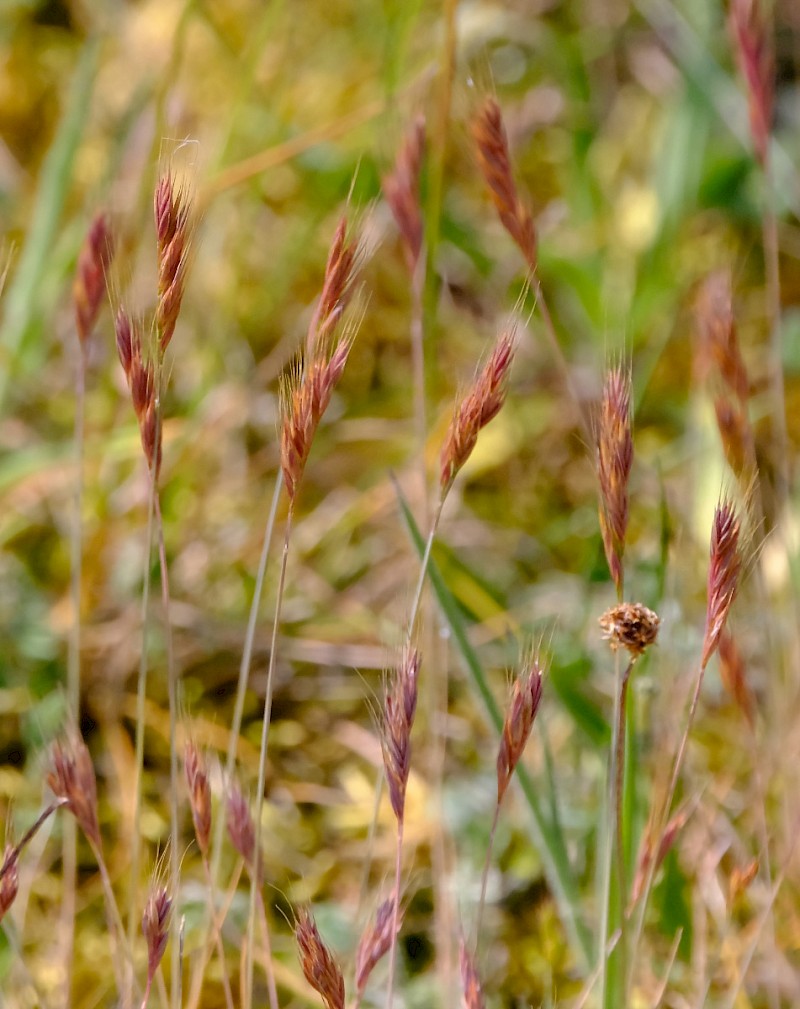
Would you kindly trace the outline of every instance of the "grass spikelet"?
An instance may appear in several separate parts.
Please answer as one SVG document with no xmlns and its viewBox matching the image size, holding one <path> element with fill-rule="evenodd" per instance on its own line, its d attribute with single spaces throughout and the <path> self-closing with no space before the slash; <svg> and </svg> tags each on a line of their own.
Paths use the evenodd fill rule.
<svg viewBox="0 0 800 1009">
<path fill-rule="evenodd" d="M 466 462 L 474 449 L 480 430 L 498 414 L 506 398 L 508 379 L 515 350 L 515 331 L 513 326 L 500 334 L 485 365 L 476 378 L 471 389 L 456 409 L 441 451 L 440 462 L 440 492 L 442 500 L 447 495 L 458 473 Z"/>
<path fill-rule="evenodd" d="M 76 737 L 66 742 L 58 741 L 53 745 L 47 777 L 47 783 L 56 798 L 66 800 L 65 805 L 70 811 L 88 839 L 98 851 L 101 847 L 101 839 L 98 816 L 97 791 L 95 772 L 88 749 L 82 739 Z"/>
<path fill-rule="evenodd" d="M 310 910 L 303 908 L 299 912 L 295 927 L 295 936 L 303 972 L 307 981 L 322 997 L 328 1009 L 345 1009 L 345 988 L 343 974 L 333 955 L 322 939 Z"/>
<path fill-rule="evenodd" d="M 404 819 L 405 798 L 410 766 L 410 736 L 416 710 L 420 661 L 419 653 L 409 646 L 404 652 L 391 679 L 386 696 L 381 737 L 385 767 L 391 804 L 397 819 L 400 823 Z"/>
<path fill-rule="evenodd" d="M 423 223 L 419 191 L 421 167 L 425 148 L 425 118 L 420 115 L 414 121 L 403 141 L 392 171 L 382 181 L 383 192 L 401 236 L 409 272 L 414 275 L 422 248 L 423 234 Z"/>
<path fill-rule="evenodd" d="M 506 711 L 497 761 L 497 804 L 501 803 L 519 761 L 529 738 L 542 696 L 543 670 L 537 655 L 531 655 L 520 674 L 514 681 L 509 702 Z"/>
<path fill-rule="evenodd" d="M 326 347 L 352 295 L 354 279 L 359 262 L 359 250 L 358 239 L 347 239 L 347 218 L 343 216 L 338 225 L 330 248 L 325 270 L 321 294 L 307 333 L 306 346 L 306 356 L 308 360 L 314 360 L 322 349 Z"/>
<path fill-rule="evenodd" d="M 5 849 L 3 861 L 0 867 L 0 922 L 12 905 L 16 897 L 19 886 L 18 863 L 18 850 L 8 843 Z"/>
<path fill-rule="evenodd" d="M 727 631 L 723 631 L 719 639 L 718 650 L 720 679 L 724 687 L 745 718 L 752 729 L 755 724 L 756 703 L 754 695 L 747 682 L 744 660 L 733 636 Z"/>
<path fill-rule="evenodd" d="M 90 226 L 79 253 L 73 287 L 73 297 L 76 327 L 82 350 L 84 354 L 98 316 L 106 290 L 106 275 L 114 254 L 114 243 L 110 223 L 106 214 L 101 212 L 96 215 Z"/>
<path fill-rule="evenodd" d="M 154 211 L 157 245 L 158 297 L 156 312 L 156 326 L 160 351 L 164 352 L 172 338 L 182 302 L 185 286 L 194 227 L 193 202 L 188 186 L 177 184 L 172 172 L 168 170 L 158 180 L 154 195 Z"/>
<path fill-rule="evenodd" d="M 475 963 L 462 936 L 460 944 L 460 953 L 459 958 L 462 989 L 462 1001 L 463 1009 L 485 1009 L 485 1001 L 480 980 Z"/>
<path fill-rule="evenodd" d="M 356 952 L 355 961 L 355 981 L 357 996 L 359 1000 L 375 967 L 388 951 L 402 919 L 395 916 L 396 897 L 394 896 L 379 904 L 374 919 L 361 936 Z"/>
<path fill-rule="evenodd" d="M 333 348 L 330 356 L 317 358 L 311 361 L 303 374 L 290 383 L 284 393 L 280 459 L 284 481 L 290 500 L 294 502 L 318 425 L 329 404 L 333 391 L 341 376 L 353 341 L 346 337 Z"/>
<path fill-rule="evenodd" d="M 211 827 L 211 792 L 207 766 L 204 758 L 193 741 L 187 740 L 184 751 L 184 769 L 189 793 L 190 805 L 198 846 L 203 856 L 208 856 Z"/>
<path fill-rule="evenodd" d="M 244 860 L 252 873 L 254 867 L 255 845 L 255 826 L 248 801 L 239 787 L 236 783 L 231 783 L 227 799 L 227 826 L 230 839 L 235 850 Z"/>
<path fill-rule="evenodd" d="M 740 349 L 733 310 L 730 271 L 724 269 L 712 272 L 702 284 L 697 298 L 696 315 L 703 360 L 706 367 L 712 363 L 716 366 L 727 387 L 743 404 L 749 396 L 749 380 L 746 367 Z"/>
<path fill-rule="evenodd" d="M 535 226 L 530 212 L 519 195 L 512 171 L 507 135 L 500 107 L 494 98 L 490 97 L 485 101 L 473 123 L 472 131 L 477 150 L 480 169 L 489 189 L 501 222 L 510 236 L 520 249 L 530 270 L 535 273 L 537 266 L 537 246 Z"/>
<path fill-rule="evenodd" d="M 142 919 L 142 931 L 146 941 L 148 956 L 147 979 L 145 993 L 142 1003 L 142 1009 L 146 1008 L 153 979 L 164 955 L 169 935 L 169 924 L 172 907 L 172 900 L 165 885 L 154 881 L 147 898 Z"/>
<path fill-rule="evenodd" d="M 597 470 L 600 489 L 599 519 L 606 558 L 620 601 L 623 597 L 624 582 L 623 561 L 629 514 L 628 483 L 633 460 L 633 448 L 631 406 L 631 376 L 629 368 L 618 366 L 609 370 L 606 377 L 597 425 L 596 439 Z"/>
<path fill-rule="evenodd" d="M 749 120 L 756 156 L 762 165 L 766 165 L 773 113 L 774 95 L 774 54 L 766 15 L 760 0 L 731 0 L 729 12 L 729 23 L 737 65 L 747 87 Z"/>
<path fill-rule="evenodd" d="M 710 560 L 707 582 L 707 609 L 701 661 L 701 669 L 705 668 L 716 650 L 725 627 L 730 610 L 737 593 L 741 568 L 741 557 L 739 548 L 740 522 L 733 504 L 728 500 L 722 500 L 715 510 L 710 545 Z"/>
</svg>

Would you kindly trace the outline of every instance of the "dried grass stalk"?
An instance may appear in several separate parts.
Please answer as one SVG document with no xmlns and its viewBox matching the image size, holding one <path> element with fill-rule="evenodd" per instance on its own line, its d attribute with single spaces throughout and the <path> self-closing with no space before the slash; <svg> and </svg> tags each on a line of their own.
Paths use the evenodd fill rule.
<svg viewBox="0 0 800 1009">
<path fill-rule="evenodd" d="M 629 513 L 628 484 L 633 458 L 631 403 L 631 374 L 629 368 L 618 366 L 611 369 L 606 376 L 596 433 L 597 469 L 600 491 L 599 519 L 607 562 L 617 590 L 618 598 L 622 600 L 624 582 L 623 561 Z"/>
<path fill-rule="evenodd" d="M 486 364 L 477 376 L 471 389 L 458 406 L 450 425 L 440 456 L 440 491 L 442 500 L 449 491 L 457 475 L 470 456 L 476 444 L 480 430 L 498 414 L 506 398 L 508 379 L 515 349 L 515 331 L 513 327 L 501 333 Z"/>
<path fill-rule="evenodd" d="M 295 928 L 295 937 L 300 957 L 301 966 L 306 980 L 322 997 L 328 1009 L 345 1009 L 345 988 L 343 975 L 341 969 L 320 935 L 310 910 L 303 908 L 299 912 Z"/>
<path fill-rule="evenodd" d="M 531 214 L 519 195 L 512 170 L 507 136 L 500 107 L 493 97 L 485 101 L 473 123 L 472 130 L 477 149 L 480 169 L 488 186 L 502 224 L 521 251 L 530 270 L 535 273 L 537 266 L 537 250 L 536 231 Z"/>
<path fill-rule="evenodd" d="M 91 224 L 79 253 L 73 288 L 73 298 L 77 333 L 84 351 L 95 325 L 106 290 L 106 275 L 114 254 L 114 242 L 109 220 L 105 213 L 98 213 Z"/>
</svg>

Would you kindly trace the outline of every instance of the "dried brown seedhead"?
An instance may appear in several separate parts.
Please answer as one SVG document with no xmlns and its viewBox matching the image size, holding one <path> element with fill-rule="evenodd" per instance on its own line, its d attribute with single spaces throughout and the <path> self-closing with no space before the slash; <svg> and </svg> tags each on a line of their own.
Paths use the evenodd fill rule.
<svg viewBox="0 0 800 1009">
<path fill-rule="evenodd" d="M 396 897 L 392 897 L 382 902 L 377 909 L 374 920 L 363 933 L 357 948 L 355 962 L 355 980 L 357 992 L 361 995 L 375 966 L 389 950 L 392 942 L 392 931 L 394 920 L 394 909 Z M 398 916 L 397 925 L 398 932 L 403 917 Z"/>
<path fill-rule="evenodd" d="M 599 517 L 603 542 L 608 565 L 617 590 L 618 598 L 622 599 L 624 584 L 623 561 L 629 514 L 628 484 L 633 460 L 633 447 L 631 401 L 631 375 L 629 367 L 618 366 L 609 370 L 604 386 L 596 433 L 597 470 L 600 489 Z"/>
<path fill-rule="evenodd" d="M 156 326 L 161 353 L 165 351 L 173 335 L 183 297 L 188 269 L 194 228 L 193 201 L 191 193 L 186 185 L 178 183 L 169 169 L 158 180 L 154 195 L 154 211 L 157 243 L 158 299 L 156 311 Z"/>
<path fill-rule="evenodd" d="M 295 928 L 295 936 L 303 972 L 307 981 L 322 997 L 328 1009 L 345 1009 L 345 989 L 342 971 L 332 954 L 321 938 L 312 914 L 306 907 L 299 912 Z"/>
<path fill-rule="evenodd" d="M 485 101 L 473 123 L 472 131 L 477 150 L 479 166 L 490 192 L 502 224 L 521 251 L 530 270 L 535 271 L 537 267 L 537 247 L 535 226 L 530 212 L 519 195 L 512 171 L 507 136 L 500 107 L 491 96 Z"/>
<path fill-rule="evenodd" d="M 740 522 L 733 503 L 724 499 L 715 510 L 711 536 L 709 569 L 707 583 L 707 610 L 701 662 L 701 668 L 705 667 L 717 648 L 738 590 L 741 567 L 741 558 L 739 546 L 740 534 Z"/>
<path fill-rule="evenodd" d="M 640 603 L 621 603 L 607 610 L 599 619 L 604 639 L 608 640 L 613 651 L 622 648 L 626 649 L 633 659 L 638 658 L 656 641 L 659 629 L 660 619 L 656 613 Z"/>
<path fill-rule="evenodd" d="M 66 800 L 66 807 L 70 810 L 89 841 L 99 849 L 101 842 L 98 813 L 96 778 L 89 751 L 82 739 L 76 737 L 66 742 L 57 742 L 53 745 L 47 777 L 47 782 L 55 797 Z"/>
<path fill-rule="evenodd" d="M 106 275 L 113 258 L 114 248 L 113 235 L 107 214 L 101 212 L 97 214 L 91 224 L 79 253 L 73 290 L 76 326 L 82 349 L 85 353 L 88 341 L 95 326 L 106 291 Z"/>
<path fill-rule="evenodd" d="M 537 656 L 532 655 L 525 663 L 522 671 L 513 683 L 510 700 L 506 711 L 497 761 L 498 804 L 501 802 L 528 741 L 541 700 L 543 680 L 543 669 Z"/>
<path fill-rule="evenodd" d="M 415 272 L 422 248 L 423 232 L 423 222 L 420 198 L 420 174 L 425 145 L 425 117 L 418 116 L 405 136 L 392 172 L 383 179 L 382 186 L 384 194 L 402 238 L 407 264 L 411 275 Z"/>
<path fill-rule="evenodd" d="M 204 856 L 208 854 L 211 824 L 211 792 L 208 771 L 204 757 L 193 742 L 188 739 L 184 752 L 184 769 L 189 792 L 190 806 L 199 849 Z"/>
<path fill-rule="evenodd" d="M 472 387 L 456 409 L 443 445 L 440 458 L 440 491 L 442 499 L 447 495 L 457 475 L 473 451 L 480 431 L 498 414 L 506 398 L 508 381 L 515 350 L 515 329 L 511 327 L 500 334 L 486 363 L 474 381 Z"/>
<path fill-rule="evenodd" d="M 416 710 L 420 661 L 419 653 L 411 647 L 406 647 L 396 668 L 390 677 L 385 700 L 381 739 L 390 800 L 398 822 L 403 822 L 405 798 L 410 768 L 410 736 Z"/>
<path fill-rule="evenodd" d="M 172 900 L 165 886 L 157 883 L 151 887 L 145 905 L 142 920 L 142 929 L 146 942 L 148 953 L 148 979 L 152 980 L 161 961 L 167 944 L 169 932 L 169 922 L 172 906 Z"/>
</svg>

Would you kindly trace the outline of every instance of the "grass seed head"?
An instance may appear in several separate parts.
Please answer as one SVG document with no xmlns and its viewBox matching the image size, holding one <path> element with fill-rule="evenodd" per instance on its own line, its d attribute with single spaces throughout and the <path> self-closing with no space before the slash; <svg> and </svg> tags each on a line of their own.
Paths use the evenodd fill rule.
<svg viewBox="0 0 800 1009">
<path fill-rule="evenodd" d="M 407 647 L 390 679 L 386 694 L 381 737 L 384 762 L 391 805 L 398 821 L 403 822 L 406 791 L 410 768 L 410 736 L 416 710 L 420 661 L 419 653 L 411 647 Z"/>
<path fill-rule="evenodd" d="M 383 179 L 382 186 L 384 194 L 402 238 L 409 271 L 413 276 L 421 253 L 423 236 L 423 221 L 419 189 L 421 168 L 425 145 L 425 117 L 419 116 L 415 120 L 404 139 L 392 172 Z"/>
<path fill-rule="evenodd" d="M 480 430 L 498 414 L 506 398 L 509 374 L 515 351 L 515 331 L 511 327 L 500 334 L 486 363 L 474 381 L 472 387 L 456 409 L 442 448 L 440 458 L 440 492 L 443 499 L 448 493 L 457 475 L 474 450 Z"/>
<path fill-rule="evenodd" d="M 211 792 L 207 767 L 204 758 L 194 743 L 190 739 L 186 744 L 184 752 L 184 770 L 188 786 L 191 812 L 199 849 L 205 857 L 208 853 L 211 825 Z"/>
<path fill-rule="evenodd" d="M 466 942 L 462 936 L 460 943 L 460 968 L 462 987 L 462 1002 L 464 1009 L 485 1009 L 485 1001 L 480 980 L 474 960 L 467 948 Z"/>
<path fill-rule="evenodd" d="M 722 500 L 715 510 L 710 545 L 710 559 L 707 582 L 707 610 L 701 664 L 704 669 L 716 650 L 725 627 L 732 604 L 737 594 L 741 569 L 741 557 L 739 548 L 740 522 L 733 503 L 728 500 Z"/>
<path fill-rule="evenodd" d="M 513 683 L 510 699 L 506 712 L 497 760 L 498 805 L 501 802 L 528 741 L 541 700 L 543 680 L 543 671 L 537 656 L 531 656 L 524 666 L 523 670 Z"/>
<path fill-rule="evenodd" d="M 166 171 L 158 180 L 154 195 L 154 212 L 157 242 L 158 300 L 156 311 L 156 325 L 161 353 L 165 351 L 173 335 L 184 293 L 194 227 L 193 202 L 188 188 L 177 183 L 171 171 Z"/>
<path fill-rule="evenodd" d="M 306 907 L 299 912 L 295 928 L 295 936 L 303 972 L 307 981 L 322 997 L 328 1009 L 345 1009 L 345 987 L 342 971 L 332 954 L 321 938 L 312 914 Z"/>
<path fill-rule="evenodd" d="M 752 728 L 755 723 L 756 704 L 754 695 L 747 682 L 744 660 L 733 636 L 725 630 L 720 637 L 718 645 L 719 666 L 721 682 Z"/>
<path fill-rule="evenodd" d="M 229 787 L 229 792 L 227 798 L 227 829 L 234 848 L 243 859 L 251 872 L 253 871 L 255 851 L 255 824 L 250 809 L 248 801 L 237 784 L 233 782 Z"/>
<path fill-rule="evenodd" d="M 598 620 L 603 633 L 603 638 L 608 640 L 613 652 L 620 648 L 626 649 L 633 659 L 641 656 L 657 639 L 660 623 L 660 619 L 656 613 L 640 603 L 621 603 L 607 610 Z"/>
<path fill-rule="evenodd" d="M 352 295 L 353 283 L 359 264 L 359 244 L 357 238 L 347 239 L 347 219 L 343 215 L 337 227 L 327 260 L 321 294 L 309 327 L 306 342 L 306 359 L 312 362 L 325 351 Z"/>
<path fill-rule="evenodd" d="M 623 560 L 629 512 L 628 484 L 633 458 L 631 406 L 631 374 L 628 368 L 620 366 L 611 369 L 606 376 L 597 427 L 597 470 L 600 489 L 600 501 L 599 516 L 603 542 L 608 565 L 620 599 L 623 594 Z"/>
<path fill-rule="evenodd" d="M 169 922 L 172 906 L 172 900 L 165 886 L 157 883 L 151 887 L 145 905 L 142 920 L 142 930 L 146 941 L 148 953 L 148 980 L 152 981 L 164 954 L 168 939 L 169 931 Z"/>
<path fill-rule="evenodd" d="M 531 214 L 519 195 L 512 170 L 506 131 L 500 107 L 494 98 L 489 97 L 484 103 L 473 123 L 472 132 L 477 149 L 479 166 L 490 192 L 501 222 L 510 236 L 520 249 L 530 270 L 535 272 L 537 265 L 537 244 L 535 228 Z"/>
<path fill-rule="evenodd" d="M 773 115 L 775 70 L 773 48 L 765 11 L 761 0 L 730 0 L 729 23 L 737 64 L 747 86 L 750 129 L 757 158 L 763 166 L 766 162 Z"/>
<path fill-rule="evenodd" d="M 86 836 L 98 849 L 101 845 L 98 812 L 96 779 L 94 769 L 88 749 L 82 739 L 76 737 L 66 742 L 57 741 L 52 748 L 49 770 L 47 774 L 47 782 L 55 797 L 66 800 L 66 805 L 73 815 Z"/>
<path fill-rule="evenodd" d="M 362 935 L 357 948 L 355 960 L 355 981 L 357 992 L 361 995 L 375 966 L 390 948 L 392 940 L 392 929 L 396 896 L 382 902 L 377 909 L 374 920 Z M 398 916 L 398 931 L 402 917 Z"/>
<path fill-rule="evenodd" d="M 75 311 L 76 326 L 81 345 L 85 349 L 95 325 L 106 290 L 106 274 L 113 258 L 114 248 L 113 236 L 108 218 L 105 213 L 98 213 L 92 222 L 79 253 L 73 289 L 73 299 Z"/>
</svg>

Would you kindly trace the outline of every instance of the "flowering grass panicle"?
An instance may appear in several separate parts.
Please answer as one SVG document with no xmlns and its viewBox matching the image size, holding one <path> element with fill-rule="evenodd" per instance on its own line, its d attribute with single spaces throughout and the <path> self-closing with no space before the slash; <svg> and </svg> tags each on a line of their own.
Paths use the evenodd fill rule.
<svg viewBox="0 0 800 1009">
<path fill-rule="evenodd" d="M 94 769 L 88 749 L 82 739 L 75 737 L 65 742 L 57 741 L 53 746 L 50 759 L 50 765 L 47 775 L 47 783 L 56 798 L 66 800 L 65 805 L 70 810 L 89 841 L 99 850 L 101 846 L 101 838 L 99 826 L 96 779 Z"/>
<path fill-rule="evenodd" d="M 88 342 L 97 320 L 106 291 L 106 275 L 114 255 L 114 241 L 109 220 L 106 214 L 101 212 L 96 215 L 90 226 L 79 253 L 73 287 L 73 297 L 76 327 L 82 349 L 85 353 Z"/>
<path fill-rule="evenodd" d="M 204 758 L 194 743 L 189 739 L 184 748 L 184 768 L 189 794 L 191 812 L 199 849 L 204 856 L 208 854 L 211 826 L 211 792 L 208 771 Z"/>
<path fill-rule="evenodd" d="M 393 895 L 378 906 L 374 919 L 364 931 L 358 944 L 355 959 L 355 983 L 358 996 L 362 995 L 371 974 L 377 964 L 389 950 L 393 939 L 393 928 L 397 931 L 402 920 L 400 916 L 395 917 L 396 896 Z"/>
<path fill-rule="evenodd" d="M 722 500 L 715 510 L 710 547 L 710 560 L 707 582 L 707 609 L 701 661 L 701 669 L 705 668 L 717 648 L 726 624 L 730 610 L 738 590 L 741 567 L 741 558 L 739 546 L 740 532 L 740 522 L 734 506 L 730 500 Z"/>
<path fill-rule="evenodd" d="M 519 195 L 511 165 L 507 135 L 500 106 L 494 98 L 489 97 L 484 102 L 472 125 L 472 133 L 477 148 L 479 167 L 488 186 L 501 222 L 522 253 L 530 270 L 535 273 L 537 266 L 537 243 L 535 226 L 530 212 Z"/>
<path fill-rule="evenodd" d="M 398 822 L 403 822 L 406 791 L 410 767 L 410 736 L 416 710 L 420 661 L 419 653 L 409 646 L 404 652 L 390 681 L 386 696 L 381 737 L 384 761 L 391 804 Z"/>
<path fill-rule="evenodd" d="M 331 952 L 322 939 L 310 910 L 302 908 L 298 914 L 295 929 L 295 938 L 304 975 L 309 984 L 321 995 L 328 1009 L 345 1009 L 345 987 L 342 971 Z"/>
<path fill-rule="evenodd" d="M 382 183 L 383 192 L 401 236 L 409 272 L 414 275 L 422 248 L 423 234 L 423 222 L 419 191 L 421 170 L 425 147 L 425 118 L 420 115 L 414 121 L 406 135 L 397 156 L 392 172 L 385 176 Z"/>
<path fill-rule="evenodd" d="M 506 791 L 529 738 L 541 700 L 543 680 L 543 670 L 538 658 L 534 654 L 525 664 L 521 673 L 514 681 L 504 721 L 497 761 L 497 778 L 498 792 L 497 801 L 499 806 Z"/>
<path fill-rule="evenodd" d="M 172 338 L 182 302 L 188 269 L 194 226 L 192 198 L 187 186 L 178 184 L 171 171 L 166 171 L 158 180 L 154 194 L 154 211 L 157 245 L 158 297 L 156 312 L 156 325 L 160 350 L 164 352 Z"/>
<path fill-rule="evenodd" d="M 506 398 L 508 379 L 515 350 L 515 331 L 513 326 L 500 334 L 485 365 L 476 378 L 470 390 L 456 409 L 442 448 L 440 458 L 440 492 L 442 501 L 449 491 L 458 473 L 466 462 L 474 449 L 480 430 L 498 414 Z"/>
<path fill-rule="evenodd" d="M 145 903 L 142 919 L 142 931 L 146 941 L 148 956 L 148 989 L 161 961 L 167 944 L 169 932 L 169 924 L 172 906 L 172 900 L 165 886 L 161 884 L 154 884 L 151 888 Z"/>
<path fill-rule="evenodd" d="M 597 424 L 596 439 L 597 471 L 600 488 L 599 519 L 606 558 L 620 601 L 623 596 L 624 580 L 623 561 L 629 514 L 628 484 L 633 460 L 633 447 L 631 405 L 631 374 L 629 368 L 618 366 L 607 372 Z"/>
</svg>

